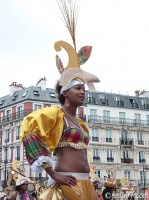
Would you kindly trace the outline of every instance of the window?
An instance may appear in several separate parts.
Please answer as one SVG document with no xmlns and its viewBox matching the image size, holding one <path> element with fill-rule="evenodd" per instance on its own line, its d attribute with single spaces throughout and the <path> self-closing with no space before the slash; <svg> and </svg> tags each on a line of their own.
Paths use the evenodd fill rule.
<svg viewBox="0 0 149 200">
<path fill-rule="evenodd" d="M 123 158 L 129 158 L 129 151 L 128 150 L 124 150 L 123 153 Z"/>
<path fill-rule="evenodd" d="M 94 93 L 87 93 L 87 102 L 90 104 L 95 104 L 95 100 Z"/>
<path fill-rule="evenodd" d="M 16 140 L 19 140 L 20 128 L 20 126 L 17 126 L 16 129 Z"/>
<path fill-rule="evenodd" d="M 106 94 L 98 94 L 98 95 L 100 102 L 101 105 L 108 105 L 108 101 L 105 95 Z"/>
<path fill-rule="evenodd" d="M 39 173 L 39 178 L 41 181 L 42 175 L 42 173 Z"/>
<path fill-rule="evenodd" d="M 55 93 L 50 93 L 50 96 L 53 98 L 55 98 Z"/>
<path fill-rule="evenodd" d="M 115 97 L 117 106 L 122 107 L 124 107 L 124 103 L 121 96 L 117 96 Z"/>
<path fill-rule="evenodd" d="M 3 120 L 3 112 L 0 112 L 0 122 L 4 121 Z"/>
<path fill-rule="evenodd" d="M 114 160 L 113 156 L 112 155 L 112 150 L 111 149 L 107 149 L 107 162 L 113 162 Z"/>
<path fill-rule="evenodd" d="M 110 123 L 110 111 L 104 110 L 103 111 L 103 119 L 104 123 Z"/>
<path fill-rule="evenodd" d="M 98 141 L 99 143 L 99 136 L 98 129 L 92 129 L 92 141 Z"/>
<path fill-rule="evenodd" d="M 119 112 L 119 123 L 121 124 L 125 124 L 125 114 L 127 113 L 123 112 Z"/>
<path fill-rule="evenodd" d="M 17 107 L 17 116 L 18 120 L 20 118 L 22 118 L 22 106 L 18 106 L 20 107 Z"/>
<path fill-rule="evenodd" d="M 112 131 L 109 129 L 105 129 L 106 138 L 106 142 L 112 142 Z"/>
<path fill-rule="evenodd" d="M 6 129 L 5 132 L 6 133 L 5 138 L 5 143 L 8 143 L 9 142 L 10 130 L 11 129 Z"/>
<path fill-rule="evenodd" d="M 145 163 L 144 154 L 144 152 L 143 151 L 139 151 L 139 163 Z"/>
<path fill-rule="evenodd" d="M 34 92 L 34 95 L 39 96 L 39 92 L 36 90 L 32 91 Z"/>
<path fill-rule="evenodd" d="M 101 171 L 100 170 L 96 170 L 95 174 L 97 174 L 100 179 L 101 176 Z"/>
<path fill-rule="evenodd" d="M 25 97 L 27 95 L 28 91 L 27 91 L 23 93 L 22 97 Z"/>
<path fill-rule="evenodd" d="M 9 110 L 7 110 L 6 113 L 6 122 L 9 122 L 10 120 L 11 115 L 11 111 Z"/>
<path fill-rule="evenodd" d="M 140 180 L 141 184 L 144 184 L 144 180 L 146 183 L 146 171 L 140 171 Z"/>
<path fill-rule="evenodd" d="M 143 136 L 142 137 L 142 132 L 137 132 L 137 137 L 139 146 L 140 145 L 144 145 Z"/>
<path fill-rule="evenodd" d="M 149 99 L 143 99 L 142 98 L 141 103 L 145 110 L 146 108 L 148 111 L 149 107 Z"/>
<path fill-rule="evenodd" d="M 129 99 L 130 102 L 133 108 L 138 108 L 139 107 L 138 104 L 135 99 Z"/>
<path fill-rule="evenodd" d="M 124 171 L 124 177 L 127 177 L 130 181 L 130 171 Z"/>
<path fill-rule="evenodd" d="M 4 161 L 7 162 L 8 162 L 9 158 L 9 151 L 5 149 L 4 150 Z"/>
<path fill-rule="evenodd" d="M 12 99 L 14 101 L 17 99 L 18 95 L 14 95 Z"/>
<path fill-rule="evenodd" d="M 95 109 L 90 109 L 90 114 L 89 121 L 92 122 L 97 122 L 98 121 L 97 118 L 97 110 Z"/>
<path fill-rule="evenodd" d="M 149 115 L 146 115 L 147 122 L 147 126 L 149 126 Z"/>
<path fill-rule="evenodd" d="M 16 149 L 16 154 L 15 152 L 16 158 L 16 160 L 20 160 L 20 146 L 17 146 Z"/>
<path fill-rule="evenodd" d="M 141 125 L 141 114 L 139 114 L 135 113 L 135 125 Z"/>
<path fill-rule="evenodd" d="M 35 104 L 34 106 L 34 110 L 38 110 L 38 109 L 42 108 L 42 105 Z"/>
<path fill-rule="evenodd" d="M 121 135 L 122 139 L 127 139 L 128 132 L 127 131 L 123 129 L 121 132 Z"/>
<path fill-rule="evenodd" d="M 100 161 L 99 150 L 100 149 L 94 149 L 93 152 L 93 162 L 99 162 Z"/>
<path fill-rule="evenodd" d="M 3 104 L 5 100 L 0 100 L 0 106 L 3 105 Z"/>
</svg>

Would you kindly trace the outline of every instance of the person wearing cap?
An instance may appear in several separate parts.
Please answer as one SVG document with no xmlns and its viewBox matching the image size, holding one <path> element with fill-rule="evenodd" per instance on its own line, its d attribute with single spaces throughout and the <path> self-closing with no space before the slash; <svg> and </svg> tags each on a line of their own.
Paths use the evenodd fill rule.
<svg viewBox="0 0 149 200">
<path fill-rule="evenodd" d="M 23 179 L 19 177 L 18 177 L 16 181 L 15 193 L 14 191 L 13 195 L 12 193 L 11 200 L 34 200 L 34 196 L 33 198 L 31 194 L 30 193 L 30 191 L 29 193 L 27 189 L 28 183 L 28 178 L 24 177 L 23 178 Z"/>
<path fill-rule="evenodd" d="M 50 106 L 52 107 L 42 108 L 33 112 L 24 118 L 21 125 L 20 138 L 22 141 L 26 151 L 26 157 L 34 172 L 41 173 L 43 169 L 47 172 L 50 178 L 48 182 L 50 188 L 42 193 L 39 198 L 40 199 L 60 200 L 64 199 L 73 200 L 96 200 L 97 196 L 92 182 L 89 179 L 90 167 L 88 161 L 87 153 L 89 142 L 89 131 L 84 121 L 77 117 L 77 111 L 79 107 L 83 105 L 85 98 L 85 85 L 87 85 L 90 91 L 95 91 L 94 83 L 99 82 L 98 77 L 88 72 L 81 69 L 80 66 L 86 62 L 90 56 L 92 48 L 89 46 L 84 46 L 77 53 L 75 46 L 73 47 L 65 41 L 59 41 L 55 43 L 54 47 L 56 51 L 60 51 L 62 48 L 65 49 L 68 55 L 68 65 L 64 68 L 60 58 L 56 54 L 56 64 L 61 76 L 56 85 L 55 90 L 56 96 L 62 107 Z M 55 164 L 51 158 L 51 152 L 55 152 L 58 160 Z M 67 4 L 63 5 L 67 7 Z"/>
</svg>

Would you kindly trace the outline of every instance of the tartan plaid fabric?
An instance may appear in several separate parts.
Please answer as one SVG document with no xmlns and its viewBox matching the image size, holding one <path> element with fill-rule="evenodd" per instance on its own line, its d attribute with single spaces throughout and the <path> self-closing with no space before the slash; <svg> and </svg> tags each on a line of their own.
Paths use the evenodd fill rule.
<svg viewBox="0 0 149 200">
<path fill-rule="evenodd" d="M 31 165 L 41 156 L 50 156 L 50 152 L 47 145 L 44 143 L 42 141 L 37 135 L 33 134 L 27 134 L 23 139 L 23 144 L 25 148 L 26 152 L 26 157 L 29 164 Z"/>
</svg>

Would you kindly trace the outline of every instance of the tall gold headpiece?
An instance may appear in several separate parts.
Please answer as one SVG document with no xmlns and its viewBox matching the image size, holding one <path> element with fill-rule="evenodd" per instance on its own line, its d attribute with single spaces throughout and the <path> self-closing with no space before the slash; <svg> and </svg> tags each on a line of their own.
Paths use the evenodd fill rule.
<svg viewBox="0 0 149 200">
<path fill-rule="evenodd" d="M 75 38 L 76 30 L 76 25 L 78 13 L 78 7 L 77 3 L 72 0 L 57 0 L 64 19 L 65 24 L 69 31 L 72 39 L 73 41 L 74 47 L 71 46 L 71 45 L 64 41 L 57 41 L 54 46 L 55 50 L 57 51 L 61 51 L 61 47 L 65 49 L 68 55 L 68 63 L 66 67 L 64 68 L 63 64 L 59 56 L 57 54 L 56 57 L 56 64 L 59 71 L 61 75 L 59 82 L 60 86 L 68 86 L 71 80 L 74 79 L 78 78 L 84 80 L 88 85 L 89 86 L 90 84 L 100 82 L 100 80 L 94 75 L 81 69 L 80 65 L 84 64 L 89 58 L 91 54 L 92 48 L 91 46 L 85 46 L 81 48 L 78 52 L 77 54 L 76 49 L 76 42 Z"/>
</svg>

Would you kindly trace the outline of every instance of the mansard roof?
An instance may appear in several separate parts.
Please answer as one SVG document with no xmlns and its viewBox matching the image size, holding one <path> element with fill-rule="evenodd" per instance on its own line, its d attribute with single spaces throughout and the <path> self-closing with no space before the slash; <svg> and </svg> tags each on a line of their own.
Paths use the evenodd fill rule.
<svg viewBox="0 0 149 200">
<path fill-rule="evenodd" d="M 101 106 L 113 107 L 117 107 L 129 109 L 148 110 L 149 110 L 149 98 L 147 97 L 132 96 L 119 94 L 103 92 L 92 92 L 86 91 L 86 97 L 85 104 L 89 104 Z M 22 90 L 14 92 L 13 96 L 8 95 L 0 98 L 0 109 L 17 104 L 22 102 L 29 101 L 34 101 L 46 103 L 58 103 L 58 101 L 56 97 L 55 96 L 55 90 L 50 88 L 46 88 L 46 90 L 42 90 L 41 87 L 35 86 L 29 86 L 31 87 L 23 88 Z"/>
</svg>

